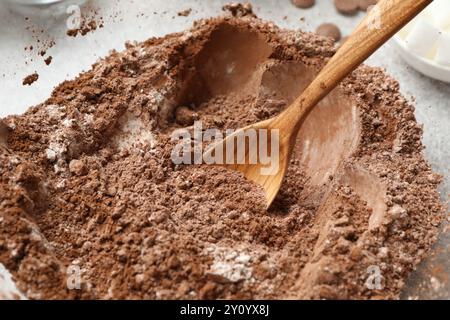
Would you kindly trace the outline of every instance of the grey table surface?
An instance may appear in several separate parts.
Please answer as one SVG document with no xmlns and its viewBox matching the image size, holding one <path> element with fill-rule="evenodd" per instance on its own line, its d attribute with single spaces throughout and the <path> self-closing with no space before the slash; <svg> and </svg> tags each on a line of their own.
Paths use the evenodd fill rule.
<svg viewBox="0 0 450 320">
<path fill-rule="evenodd" d="M 49 97 L 53 88 L 62 81 L 74 78 L 79 72 L 90 69 L 91 64 L 107 54 L 111 49 L 122 50 L 126 40 L 141 40 L 183 30 L 191 26 L 194 20 L 223 14 L 221 7 L 230 1 L 218 0 L 97 0 L 87 1 L 89 5 L 98 6 L 98 15 L 104 17 L 104 27 L 84 36 L 73 38 L 66 35 L 66 23 L 68 16 L 65 12 L 66 4 L 61 15 L 50 15 L 46 12 L 16 10 L 7 4 L 7 0 L 0 0 L 0 117 L 24 112 L 28 107 L 40 103 Z M 450 191 L 449 157 L 450 153 L 450 85 L 430 79 L 418 73 L 404 63 L 389 42 L 373 55 L 366 63 L 370 65 L 382 67 L 400 82 L 402 93 L 412 101 L 414 96 L 417 121 L 425 126 L 423 141 L 426 147 L 425 155 L 435 170 L 443 175 L 445 180 L 440 189 L 443 201 L 447 202 Z M 364 13 L 351 17 L 343 16 L 337 13 L 332 2 L 328 0 L 318 0 L 316 6 L 310 9 L 300 9 L 293 6 L 289 0 L 252 0 L 254 11 L 261 18 L 274 21 L 279 27 L 312 31 L 322 22 L 333 22 L 339 25 L 344 35 L 348 35 L 362 18 Z M 450 243 L 450 233 L 441 233 L 439 241 L 432 255 L 414 273 L 408 282 L 402 298 L 450 299 L 450 285 L 447 278 L 450 273 L 449 249 Z M 43 58 L 38 56 L 38 48 L 50 40 L 54 40 L 56 44 L 47 51 L 54 59 L 49 66 L 45 65 Z M 40 76 L 39 80 L 31 86 L 22 86 L 22 78 L 36 71 Z M 192 13 L 187 17 L 178 17 L 177 12 L 192 7 Z M 31 52 L 23 49 L 31 44 L 36 48 Z"/>
</svg>

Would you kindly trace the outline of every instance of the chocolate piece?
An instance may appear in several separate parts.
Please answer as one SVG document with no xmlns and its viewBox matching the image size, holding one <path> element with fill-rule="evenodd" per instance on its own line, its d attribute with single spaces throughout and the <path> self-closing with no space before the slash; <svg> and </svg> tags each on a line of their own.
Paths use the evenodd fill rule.
<svg viewBox="0 0 450 320">
<path fill-rule="evenodd" d="M 378 0 L 359 0 L 358 7 L 359 5 L 359 9 L 363 11 L 367 11 L 370 7 L 377 4 Z"/>
<path fill-rule="evenodd" d="M 334 39 L 334 41 L 338 42 L 341 38 L 341 32 L 340 30 L 335 24 L 331 23 L 326 23 L 322 24 L 316 29 L 316 33 L 322 36 L 330 37 Z"/>
<path fill-rule="evenodd" d="M 309 8 L 315 5 L 315 0 L 292 0 L 292 2 L 296 7 L 303 8 Z"/>
<path fill-rule="evenodd" d="M 334 0 L 334 2 L 335 6 L 338 11 L 339 12 L 345 15 L 353 15 L 357 13 L 359 9 L 359 0 Z"/>
</svg>

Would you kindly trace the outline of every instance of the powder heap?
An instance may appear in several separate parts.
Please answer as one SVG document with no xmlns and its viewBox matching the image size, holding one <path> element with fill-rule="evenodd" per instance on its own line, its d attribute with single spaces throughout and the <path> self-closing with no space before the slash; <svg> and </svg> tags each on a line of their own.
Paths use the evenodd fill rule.
<svg viewBox="0 0 450 320">
<path fill-rule="evenodd" d="M 426 256 L 435 240 L 444 214 L 437 190 L 441 178 L 432 172 L 422 153 L 422 127 L 415 121 L 414 108 L 399 94 L 399 84 L 380 69 L 361 66 L 315 108 L 301 130 L 286 178 L 272 207 L 267 212 L 262 190 L 235 172 L 207 165 L 174 165 L 170 155 L 176 143 L 171 140 L 171 134 L 176 128 L 192 132 L 194 120 L 201 120 L 204 128 L 237 128 L 277 115 L 303 90 L 334 53 L 332 40 L 299 31 L 282 30 L 247 14 L 243 17 L 223 17 L 198 21 L 191 30 L 139 43 L 128 43 L 125 52 L 114 52 L 74 80 L 60 84 L 47 101 L 30 109 L 23 115 L 3 118 L 5 140 L 0 150 L 0 262 L 11 272 L 19 289 L 30 299 L 122 299 L 251 299 L 256 298 L 347 299 L 396 299 L 412 270 Z"/>
</svg>

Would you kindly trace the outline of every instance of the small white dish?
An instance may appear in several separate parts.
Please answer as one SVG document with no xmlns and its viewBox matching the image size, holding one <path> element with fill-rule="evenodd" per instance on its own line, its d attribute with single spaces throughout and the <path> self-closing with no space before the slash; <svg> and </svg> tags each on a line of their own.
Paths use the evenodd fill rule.
<svg viewBox="0 0 450 320">
<path fill-rule="evenodd" d="M 393 41 L 394 44 L 401 56 L 408 64 L 418 71 L 427 76 L 444 82 L 450 83 L 450 67 L 446 67 L 441 65 L 430 59 L 425 58 L 413 52 L 407 48 L 405 42 L 398 34 L 394 36 Z"/>
<path fill-rule="evenodd" d="M 445 82 L 450 83 L 450 67 L 448 64 L 449 57 L 448 53 L 450 29 L 450 11 L 449 0 L 435 0 L 431 5 L 393 37 L 393 43 L 402 58 L 412 67 L 426 76 Z M 441 61 L 446 62 L 441 65 Z"/>
</svg>

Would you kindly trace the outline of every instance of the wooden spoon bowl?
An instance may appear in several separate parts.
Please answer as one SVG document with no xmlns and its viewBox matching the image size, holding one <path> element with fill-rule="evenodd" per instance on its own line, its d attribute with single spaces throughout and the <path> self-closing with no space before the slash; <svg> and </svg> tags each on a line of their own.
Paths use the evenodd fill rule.
<svg viewBox="0 0 450 320">
<path fill-rule="evenodd" d="M 267 207 L 271 205 L 279 190 L 288 167 L 290 158 L 293 151 L 298 133 L 307 116 L 317 104 L 337 86 L 340 82 L 405 25 L 430 4 L 433 0 L 382 0 L 373 8 L 348 39 L 340 48 L 318 75 L 300 96 L 284 111 L 276 117 L 254 124 L 238 130 L 224 139 L 211 145 L 205 153 L 204 157 L 213 157 L 220 150 L 223 154 L 221 163 L 215 163 L 240 172 L 248 179 L 264 188 Z M 268 171 L 266 166 L 257 155 L 255 162 L 255 154 L 259 155 L 262 147 L 269 149 L 271 156 L 277 155 L 278 165 Z M 258 138 L 251 140 L 244 137 L 250 137 L 254 132 Z M 243 137 L 246 142 L 239 146 L 237 141 Z M 257 134 L 261 132 L 266 132 L 266 136 Z"/>
</svg>

